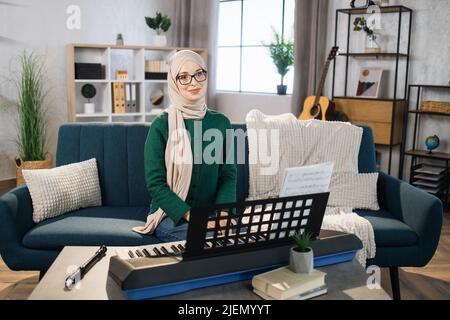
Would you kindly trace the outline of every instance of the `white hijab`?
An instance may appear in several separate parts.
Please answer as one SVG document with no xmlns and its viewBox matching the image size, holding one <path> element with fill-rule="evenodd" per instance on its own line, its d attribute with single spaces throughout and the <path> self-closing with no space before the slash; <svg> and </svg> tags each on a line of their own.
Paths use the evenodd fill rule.
<svg viewBox="0 0 450 320">
<path fill-rule="evenodd" d="M 168 117 L 168 127 L 169 137 L 166 145 L 165 154 L 166 176 L 168 187 L 184 201 L 188 193 L 191 180 L 193 163 L 193 158 L 190 141 L 184 123 L 184 119 L 203 119 L 207 111 L 206 99 L 205 96 L 195 102 L 191 102 L 182 96 L 176 83 L 176 78 L 183 65 L 189 60 L 197 64 L 206 71 L 205 63 L 200 55 L 190 50 L 182 50 L 173 56 L 169 62 L 168 85 L 169 97 L 172 105 L 167 109 Z M 146 226 L 133 228 L 134 231 L 143 234 L 152 234 L 160 222 L 166 217 L 166 213 L 160 208 L 153 214 L 148 214 Z"/>
</svg>

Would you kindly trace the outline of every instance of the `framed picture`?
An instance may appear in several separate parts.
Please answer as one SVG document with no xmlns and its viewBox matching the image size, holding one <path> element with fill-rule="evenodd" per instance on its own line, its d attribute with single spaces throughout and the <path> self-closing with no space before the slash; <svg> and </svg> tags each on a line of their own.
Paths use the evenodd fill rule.
<svg viewBox="0 0 450 320">
<path fill-rule="evenodd" d="M 383 70 L 378 68 L 361 68 L 357 89 L 356 96 L 366 98 L 375 98 L 373 99 L 379 98 L 380 94 L 380 89 L 383 72 Z"/>
</svg>

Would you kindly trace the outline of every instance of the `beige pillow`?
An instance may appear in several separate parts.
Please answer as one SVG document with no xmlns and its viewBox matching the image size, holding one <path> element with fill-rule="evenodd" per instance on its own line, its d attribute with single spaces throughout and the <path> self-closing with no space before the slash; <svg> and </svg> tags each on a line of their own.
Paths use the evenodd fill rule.
<svg viewBox="0 0 450 320">
<path fill-rule="evenodd" d="M 377 183 L 379 174 L 377 173 L 360 174 L 346 173 L 342 173 L 340 174 L 333 174 L 330 186 L 330 195 L 328 203 L 328 206 L 337 207 L 360 209 L 372 210 L 376 211 L 380 210 L 377 198 Z"/>
<path fill-rule="evenodd" d="M 55 217 L 74 210 L 88 207 L 101 206 L 101 196 L 96 159 L 90 159 L 90 160 L 58 167 L 51 169 L 27 170 L 23 170 L 23 175 L 31 196 L 33 205 L 33 222 L 38 223 L 46 219 Z"/>
</svg>

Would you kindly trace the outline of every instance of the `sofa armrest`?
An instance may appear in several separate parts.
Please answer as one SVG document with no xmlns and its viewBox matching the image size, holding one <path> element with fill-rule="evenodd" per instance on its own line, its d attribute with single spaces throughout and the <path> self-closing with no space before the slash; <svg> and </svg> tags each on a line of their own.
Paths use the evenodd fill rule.
<svg viewBox="0 0 450 320">
<path fill-rule="evenodd" d="M 7 264 L 9 254 L 13 254 L 17 248 L 22 247 L 22 237 L 35 225 L 32 219 L 32 214 L 33 210 L 31 197 L 27 186 L 20 186 L 0 197 L 0 253 Z"/>
<path fill-rule="evenodd" d="M 420 256 L 420 260 L 422 267 L 430 261 L 434 254 L 438 245 L 440 237 L 443 220 L 443 206 L 441 201 L 437 198 L 405 182 L 381 172 L 378 181 L 378 198 L 381 208 L 390 212 L 394 217 L 403 222 L 416 232 L 419 238 Z"/>
</svg>

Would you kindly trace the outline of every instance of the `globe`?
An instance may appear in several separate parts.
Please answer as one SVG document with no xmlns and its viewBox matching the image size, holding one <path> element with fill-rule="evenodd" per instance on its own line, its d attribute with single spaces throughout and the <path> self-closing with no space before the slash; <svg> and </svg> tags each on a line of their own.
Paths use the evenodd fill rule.
<svg viewBox="0 0 450 320">
<path fill-rule="evenodd" d="M 427 137 L 425 143 L 426 146 L 429 151 L 429 153 L 432 153 L 432 151 L 438 148 L 440 144 L 440 140 L 438 136 L 434 135 L 434 136 Z"/>
</svg>

